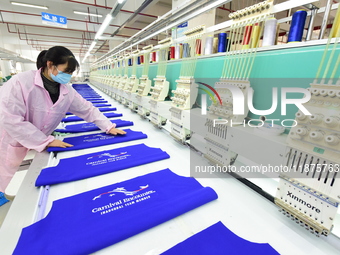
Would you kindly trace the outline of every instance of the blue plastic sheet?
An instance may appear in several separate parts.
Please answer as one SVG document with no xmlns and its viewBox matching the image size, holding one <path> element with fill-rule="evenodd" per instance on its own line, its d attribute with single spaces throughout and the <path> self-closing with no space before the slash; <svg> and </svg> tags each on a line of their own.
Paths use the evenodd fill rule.
<svg viewBox="0 0 340 255">
<path fill-rule="evenodd" d="M 82 123 L 84 124 L 79 124 L 65 125 L 67 126 L 63 129 L 56 129 L 55 132 L 66 133 L 74 133 L 89 132 L 93 131 L 100 130 L 94 123 Z M 111 120 L 111 122 L 116 124 L 116 128 L 128 126 L 133 126 L 133 122 L 119 119 L 113 119 L 115 120 Z"/>
<path fill-rule="evenodd" d="M 125 129 L 126 133 L 125 135 L 116 135 L 116 136 L 104 133 L 93 134 L 74 137 L 66 138 L 62 141 L 74 145 L 73 147 L 62 148 L 60 147 L 50 147 L 46 150 L 49 152 L 54 151 L 69 151 L 89 148 L 112 144 L 147 138 L 147 135 L 141 132 L 137 131 L 133 131 L 129 129 Z"/>
<path fill-rule="evenodd" d="M 61 159 L 58 165 L 53 167 L 49 167 L 42 170 L 36 181 L 36 186 L 43 186 L 79 180 L 125 169 L 161 160 L 166 159 L 170 157 L 167 153 L 158 148 L 153 148 L 149 147 L 144 144 L 139 144 L 120 148 L 93 153 L 75 157 L 65 159 Z"/>
<path fill-rule="evenodd" d="M 267 243 L 254 243 L 243 239 L 236 235 L 225 226 L 224 226 L 221 221 L 194 235 L 161 254 L 164 255 L 192 255 L 190 254 L 199 255 L 245 255 L 255 254 L 264 255 L 279 255 L 279 253 Z"/>
<path fill-rule="evenodd" d="M 69 117 L 63 118 L 61 122 L 70 122 L 83 121 L 85 120 L 77 116 L 71 116 Z M 120 113 L 108 112 L 110 113 L 104 113 L 104 114 L 107 118 L 120 117 L 123 115 Z"/>
<path fill-rule="evenodd" d="M 193 178 L 179 176 L 166 169 L 160 171 L 90 191 L 70 197 L 54 201 L 50 212 L 45 218 L 34 224 L 23 229 L 17 245 L 13 254 L 17 255 L 24 254 L 46 254 L 50 255 L 71 254 L 90 254 L 147 230 L 216 199 L 217 195 L 214 190 L 209 187 L 204 187 Z"/>
</svg>

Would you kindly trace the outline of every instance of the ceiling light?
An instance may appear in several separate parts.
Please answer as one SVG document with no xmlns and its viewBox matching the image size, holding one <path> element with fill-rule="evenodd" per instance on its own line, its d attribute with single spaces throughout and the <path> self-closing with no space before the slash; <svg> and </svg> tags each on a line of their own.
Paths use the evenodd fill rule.
<svg viewBox="0 0 340 255">
<path fill-rule="evenodd" d="M 90 16 L 98 17 L 102 17 L 102 15 L 98 14 L 87 13 L 85 12 L 74 11 L 75 14 L 85 15 Z"/>
<path fill-rule="evenodd" d="M 16 5 L 28 7 L 43 9 L 48 9 L 48 7 L 44 6 L 35 5 L 23 3 L 13 2 L 11 2 L 12 5 Z"/>
<path fill-rule="evenodd" d="M 111 14 L 107 14 L 106 17 L 103 22 L 96 34 L 95 37 L 95 39 L 97 39 L 102 35 L 105 30 L 109 25 L 111 22 L 111 21 L 113 18 Z"/>
</svg>

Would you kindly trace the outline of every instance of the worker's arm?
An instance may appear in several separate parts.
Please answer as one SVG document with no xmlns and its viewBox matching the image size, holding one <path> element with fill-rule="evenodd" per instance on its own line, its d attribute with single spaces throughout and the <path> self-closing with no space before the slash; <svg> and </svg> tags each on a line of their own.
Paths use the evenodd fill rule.
<svg viewBox="0 0 340 255">
<path fill-rule="evenodd" d="M 94 107 L 92 103 L 84 99 L 80 94 L 75 91 L 74 90 L 75 95 L 71 105 L 69 111 L 78 116 L 82 118 L 86 121 L 89 122 L 94 123 L 103 131 L 109 134 L 117 135 L 118 134 L 125 134 L 126 132 L 122 130 L 118 129 L 115 128 L 116 124 L 112 123 L 108 118 L 95 107 Z"/>
<path fill-rule="evenodd" d="M 54 137 L 50 135 L 46 135 L 40 130 L 30 122 L 25 120 L 24 117 L 26 114 L 26 107 L 22 89 L 20 82 L 16 77 L 14 77 L 2 86 L 0 94 L 0 125 L 12 138 L 18 142 L 23 146 L 29 149 L 33 149 L 39 152 L 43 151 L 49 143 L 51 143 L 54 139 Z"/>
</svg>

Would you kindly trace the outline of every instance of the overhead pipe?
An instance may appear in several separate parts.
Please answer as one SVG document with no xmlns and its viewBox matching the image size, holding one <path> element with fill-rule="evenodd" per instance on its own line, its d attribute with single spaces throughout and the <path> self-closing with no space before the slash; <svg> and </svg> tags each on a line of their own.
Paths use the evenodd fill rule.
<svg viewBox="0 0 340 255">
<path fill-rule="evenodd" d="M 96 0 L 94 4 L 86 3 L 78 1 L 70 0 L 63 0 L 63 1 L 75 3 L 80 4 L 92 6 L 101 8 L 110 9 L 111 9 L 111 7 L 99 5 L 96 4 Z M 138 13 L 138 15 L 145 16 L 153 18 L 158 18 L 158 16 L 142 13 Z M 123 12 L 130 13 L 134 13 L 133 11 L 123 10 L 124 9 L 120 10 Z"/>
<path fill-rule="evenodd" d="M 115 35 L 119 33 L 119 31 L 125 27 L 125 25 L 138 15 L 138 13 L 139 13 L 149 5 L 152 1 L 153 0 L 145 0 L 133 14 L 122 24 L 120 26 L 114 33 L 110 35 L 110 37 L 114 37 Z M 101 49 L 101 48 L 106 42 L 105 40 L 103 43 L 97 50 Z"/>
<path fill-rule="evenodd" d="M 23 26 L 38 27 L 43 28 L 47 29 L 45 28 L 56 29 L 60 29 L 64 31 L 66 30 L 64 28 L 54 27 L 50 27 L 38 25 L 26 24 L 21 23 L 7 22 L 1 22 L 4 24 L 19 25 Z M 90 31 L 75 29 L 67 29 L 67 31 L 82 32 L 95 33 L 97 32 L 95 32 Z M 116 36 L 127 37 L 132 37 L 129 35 L 123 35 L 120 34 Z M 106 34 L 110 35 L 107 33 L 106 33 Z"/>
<path fill-rule="evenodd" d="M 21 12 L 9 11 L 5 10 L 1 10 L 1 12 L 9 13 L 13 14 L 26 15 L 40 17 L 42 16 L 38 14 L 36 14 Z M 82 22 L 87 22 L 91 24 L 99 25 L 103 24 L 102 23 L 90 21 L 89 19 L 89 21 L 85 21 L 76 19 L 72 19 L 68 18 L 69 21 Z M 129 27 L 125 27 L 126 29 L 137 30 L 142 30 L 139 28 Z M 110 26 L 115 27 L 119 27 L 121 26 L 115 25 L 111 25 Z"/>
<path fill-rule="evenodd" d="M 181 14 L 185 9 L 186 8 L 192 8 L 199 4 L 199 3 L 203 1 L 204 0 L 198 0 L 194 2 L 187 5 L 183 8 L 178 11 L 173 15 L 172 14 L 173 12 L 173 10 L 171 10 L 163 15 L 153 22 L 131 37 L 127 42 L 123 43 L 120 45 L 111 50 L 106 54 L 98 59 L 97 61 L 101 60 L 102 58 L 107 57 L 105 56 L 111 53 L 111 52 L 119 47 L 121 48 L 124 47 L 124 44 L 128 43 L 130 40 L 132 44 L 132 39 L 135 38 L 140 35 L 141 35 L 142 38 L 144 34 L 142 33 L 147 33 L 149 28 L 158 23 L 160 23 L 150 32 L 153 32 L 153 30 L 157 30 L 159 26 L 165 25 L 165 24 L 167 21 L 167 17 L 170 15 L 172 15 L 172 19 L 173 18 L 175 18 Z M 112 34 L 111 37 L 114 36 L 118 35 L 116 34 Z M 153 40 L 155 39 L 151 39 L 149 40 Z"/>
</svg>

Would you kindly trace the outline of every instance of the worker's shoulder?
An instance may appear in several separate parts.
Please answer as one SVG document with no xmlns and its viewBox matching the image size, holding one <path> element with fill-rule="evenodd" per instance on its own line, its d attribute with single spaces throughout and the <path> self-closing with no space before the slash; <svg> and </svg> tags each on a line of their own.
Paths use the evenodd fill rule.
<svg viewBox="0 0 340 255">
<path fill-rule="evenodd" d="M 37 72 L 37 70 L 31 70 L 23 72 L 17 74 L 12 77 L 15 78 L 21 81 L 26 81 L 30 79 L 31 78 L 33 79 L 35 76 Z"/>
</svg>

